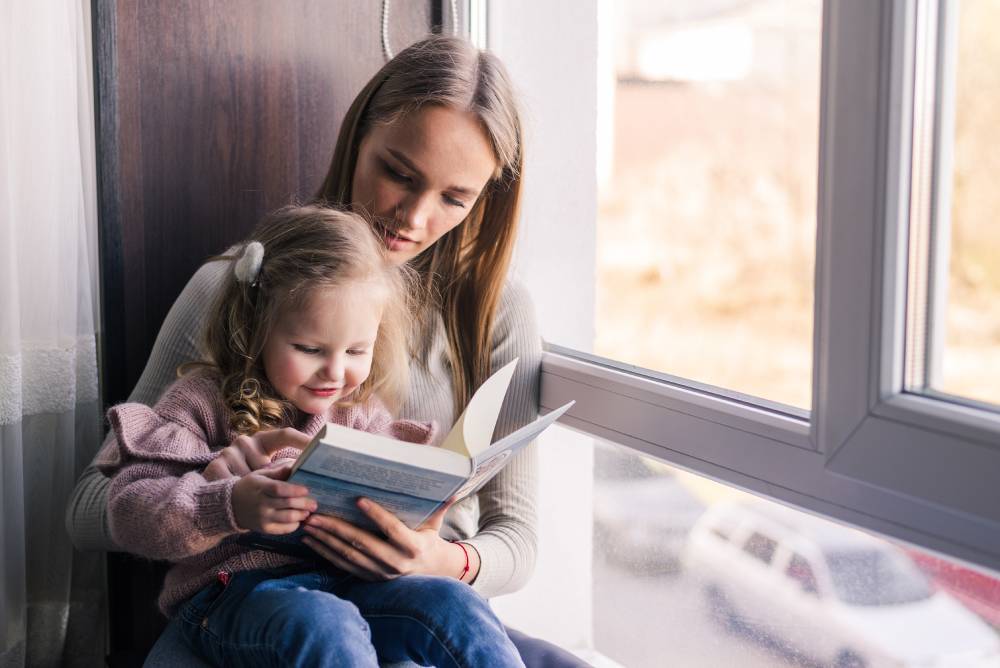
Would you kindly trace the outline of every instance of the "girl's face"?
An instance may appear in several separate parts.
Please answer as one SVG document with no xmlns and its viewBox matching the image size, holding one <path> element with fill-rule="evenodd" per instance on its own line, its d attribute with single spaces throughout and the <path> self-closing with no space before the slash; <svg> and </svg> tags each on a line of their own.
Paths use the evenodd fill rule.
<svg viewBox="0 0 1000 668">
<path fill-rule="evenodd" d="M 375 217 L 377 229 L 385 241 L 393 263 L 403 263 L 415 257 L 464 220 L 496 169 L 497 163 L 491 146 L 476 116 L 471 113 L 431 104 L 388 124 L 375 125 L 361 143 L 353 177 L 352 203 L 356 207 L 362 207 Z"/>
<path fill-rule="evenodd" d="M 346 285 L 316 291 L 308 300 L 305 307 L 280 313 L 263 352 L 263 365 L 268 379 L 276 391 L 300 410 L 309 414 L 325 413 L 334 403 L 347 397 L 368 377 L 371 368 L 373 351 L 381 318 L 382 300 L 371 284 L 355 282 Z"/>
</svg>

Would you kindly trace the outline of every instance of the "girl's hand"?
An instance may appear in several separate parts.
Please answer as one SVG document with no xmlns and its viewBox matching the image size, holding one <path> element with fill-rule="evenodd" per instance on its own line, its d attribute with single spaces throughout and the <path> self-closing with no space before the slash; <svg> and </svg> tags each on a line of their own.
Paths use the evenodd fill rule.
<svg viewBox="0 0 1000 668">
<path fill-rule="evenodd" d="M 357 505 L 381 530 L 385 537 L 379 536 L 334 517 L 313 514 L 303 525 L 309 537 L 303 538 L 306 544 L 334 565 L 360 578 L 372 581 L 393 579 L 403 575 L 416 574 L 448 576 L 470 581 L 477 575 L 479 567 L 478 555 L 470 545 L 465 547 L 469 554 L 470 570 L 462 578 L 465 562 L 463 548 L 441 538 L 439 532 L 445 515 L 453 501 L 442 507 L 416 530 L 410 529 L 391 513 L 370 500 L 360 499 Z"/>
<path fill-rule="evenodd" d="M 316 501 L 308 497 L 308 489 L 304 486 L 292 484 L 284 481 L 291 469 L 291 464 L 285 464 L 266 468 L 247 474 L 236 483 L 233 489 L 231 500 L 234 515 L 240 528 L 268 534 L 286 534 L 297 530 L 302 522 L 317 509 Z"/>
<path fill-rule="evenodd" d="M 284 428 L 258 432 L 252 436 L 240 436 L 228 446 L 220 451 L 218 456 L 204 469 L 203 474 L 207 481 L 211 481 L 234 477 L 242 477 L 250 472 L 270 465 L 273 454 L 286 447 L 302 449 L 308 445 L 311 439 L 302 432 L 292 428 Z"/>
</svg>

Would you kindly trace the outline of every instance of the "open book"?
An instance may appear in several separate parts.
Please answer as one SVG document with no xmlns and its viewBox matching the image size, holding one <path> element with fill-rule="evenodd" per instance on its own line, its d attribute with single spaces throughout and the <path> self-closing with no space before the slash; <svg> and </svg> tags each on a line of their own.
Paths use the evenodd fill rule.
<svg viewBox="0 0 1000 668">
<path fill-rule="evenodd" d="M 355 505 L 359 496 L 369 498 L 392 512 L 409 527 L 415 528 L 451 498 L 460 499 L 476 491 L 502 469 L 516 451 L 528 443 L 563 414 L 573 402 L 543 416 L 494 443 L 492 437 L 501 407 L 517 362 L 516 358 L 494 374 L 480 386 L 440 446 L 415 444 L 328 423 L 302 453 L 294 466 L 288 481 L 306 486 L 319 505 L 318 512 L 336 516 L 361 527 L 374 528 L 371 522 Z"/>
</svg>

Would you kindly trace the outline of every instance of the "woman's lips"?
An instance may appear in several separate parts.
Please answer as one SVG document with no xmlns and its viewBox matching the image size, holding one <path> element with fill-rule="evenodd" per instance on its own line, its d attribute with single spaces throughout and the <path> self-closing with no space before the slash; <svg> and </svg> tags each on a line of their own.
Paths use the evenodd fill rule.
<svg viewBox="0 0 1000 668">
<path fill-rule="evenodd" d="M 417 242 L 397 232 L 392 231 L 383 224 L 376 223 L 387 247 L 391 250 L 398 250 L 412 244 L 416 244 Z"/>
</svg>

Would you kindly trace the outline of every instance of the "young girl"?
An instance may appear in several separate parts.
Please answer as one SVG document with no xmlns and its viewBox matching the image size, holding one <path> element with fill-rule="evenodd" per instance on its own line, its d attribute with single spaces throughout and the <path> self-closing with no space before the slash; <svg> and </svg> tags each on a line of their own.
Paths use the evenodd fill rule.
<svg viewBox="0 0 1000 668">
<path fill-rule="evenodd" d="M 239 539 L 245 533 L 286 534 L 296 530 L 317 509 L 306 488 L 286 482 L 288 462 L 327 421 L 420 443 L 431 442 L 432 424 L 393 419 L 382 401 L 395 407 L 408 386 L 408 287 L 403 269 L 386 261 L 386 252 L 368 224 L 355 215 L 313 205 L 284 208 L 266 218 L 228 261 L 233 265 L 206 328 L 206 351 L 210 359 L 176 381 L 152 409 L 142 404 L 122 404 L 108 412 L 113 434 L 98 459 L 102 471 L 113 476 L 109 494 L 109 524 L 115 542 L 132 553 L 173 562 L 158 602 L 163 613 L 180 618 L 188 643 L 207 660 L 218 665 L 377 665 L 378 661 L 412 660 L 425 665 L 522 665 L 516 650 L 483 598 L 455 577 L 410 576 L 406 591 L 409 609 L 399 607 L 399 588 L 394 582 L 370 583 L 316 561 L 253 549 Z M 274 452 L 274 463 L 243 475 L 212 480 L 212 461 L 238 438 L 256 439 L 265 451 Z M 430 530 L 439 531 L 444 509 L 429 520 Z M 384 604 L 392 605 L 392 615 L 380 614 Z"/>
</svg>

